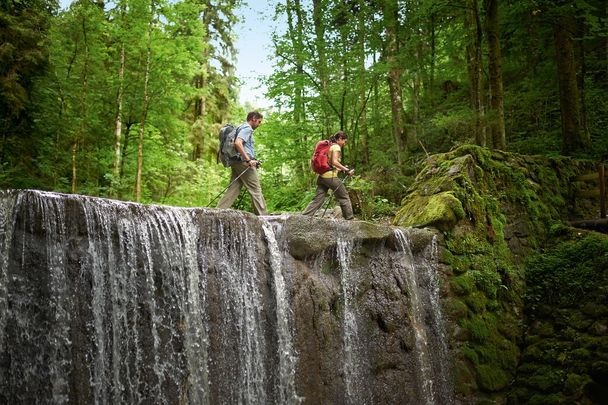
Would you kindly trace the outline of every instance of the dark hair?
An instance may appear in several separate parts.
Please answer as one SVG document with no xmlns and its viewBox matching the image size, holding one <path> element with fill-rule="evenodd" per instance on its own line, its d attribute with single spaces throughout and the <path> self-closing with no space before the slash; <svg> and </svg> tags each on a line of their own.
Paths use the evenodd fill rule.
<svg viewBox="0 0 608 405">
<path fill-rule="evenodd" d="M 248 113 L 246 121 L 250 121 L 256 119 L 262 119 L 263 117 L 264 116 L 260 113 L 256 111 L 253 111 Z"/>
<path fill-rule="evenodd" d="M 341 131 L 339 131 L 337 132 L 328 139 L 333 143 L 336 143 L 338 140 L 343 139 L 348 139 L 348 137 L 345 132 Z"/>
</svg>

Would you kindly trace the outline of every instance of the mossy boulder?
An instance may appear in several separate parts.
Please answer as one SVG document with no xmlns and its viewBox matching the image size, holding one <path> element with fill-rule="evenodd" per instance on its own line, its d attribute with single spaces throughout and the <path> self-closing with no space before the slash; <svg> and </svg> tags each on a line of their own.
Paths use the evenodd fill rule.
<svg viewBox="0 0 608 405">
<path fill-rule="evenodd" d="M 573 200 L 572 195 L 580 185 L 572 181 L 576 176 L 594 169 L 593 163 L 565 158 L 520 155 L 467 145 L 447 153 L 434 155 L 427 159 L 426 164 L 404 196 L 393 223 L 398 226 L 433 227 L 442 233 L 440 261 L 450 270 L 443 279 L 444 307 L 449 323 L 453 361 L 453 372 L 458 398 L 464 402 L 478 402 L 489 398 L 493 401 L 505 402 L 508 392 L 516 392 L 528 401 L 540 392 L 534 387 L 522 386 L 515 391 L 513 385 L 522 358 L 520 345 L 524 338 L 525 258 L 530 257 L 550 240 L 557 227 L 568 228 L 565 224 L 568 219 L 582 218 L 590 214 L 589 206 Z M 589 324 L 577 314 L 568 315 L 575 323 L 600 330 L 604 324 L 599 320 Z M 542 347 L 525 349 L 524 353 L 529 359 L 543 358 L 546 354 Z M 554 385 L 554 374 L 537 376 L 538 385 Z M 551 324 L 545 328 L 552 329 L 557 326 Z M 587 312 L 602 313 L 587 308 Z M 568 397 L 560 392 L 557 396 Z"/>
<path fill-rule="evenodd" d="M 424 227 L 432 226 L 444 231 L 450 230 L 458 221 L 464 217 L 465 213 L 460 201 L 451 191 L 447 191 L 436 194 L 430 196 L 417 194 L 408 199 L 403 207 L 397 214 L 396 220 L 401 226 Z"/>
</svg>

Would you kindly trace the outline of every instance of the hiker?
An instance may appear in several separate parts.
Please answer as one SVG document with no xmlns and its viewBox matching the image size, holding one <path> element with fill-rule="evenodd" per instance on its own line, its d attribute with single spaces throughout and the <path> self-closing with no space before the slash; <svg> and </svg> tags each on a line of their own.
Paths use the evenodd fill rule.
<svg viewBox="0 0 608 405">
<path fill-rule="evenodd" d="M 325 201 L 328 190 L 332 190 L 341 208 L 343 218 L 349 220 L 353 220 L 353 211 L 350 199 L 347 190 L 343 183 L 338 177 L 338 172 L 343 172 L 350 176 L 354 173 L 354 169 L 351 169 L 341 164 L 341 150 L 347 141 L 347 135 L 342 131 L 337 131 L 329 140 L 331 143 L 328 153 L 328 162 L 331 169 L 317 176 L 317 187 L 316 194 L 314 198 L 302 213 L 304 215 L 314 215 L 317 210 L 322 207 Z"/>
<path fill-rule="evenodd" d="M 261 162 L 255 159 L 254 140 L 254 130 L 258 128 L 262 121 L 263 117 L 258 111 L 253 111 L 247 114 L 246 122 L 239 126 L 234 145 L 240 156 L 230 165 L 231 169 L 231 183 L 224 195 L 217 204 L 217 208 L 230 208 L 239 195 L 243 185 L 246 187 L 252 199 L 254 211 L 255 215 L 267 215 L 266 203 L 262 191 L 257 171 Z"/>
</svg>

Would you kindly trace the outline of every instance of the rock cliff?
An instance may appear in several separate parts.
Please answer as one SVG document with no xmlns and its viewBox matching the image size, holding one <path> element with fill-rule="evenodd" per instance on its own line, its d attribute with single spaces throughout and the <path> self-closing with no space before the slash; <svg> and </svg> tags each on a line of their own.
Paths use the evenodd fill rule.
<svg viewBox="0 0 608 405">
<path fill-rule="evenodd" d="M 29 191 L 4 191 L 0 195 L 0 403 L 137 403 L 144 402 L 167 403 L 449 403 L 452 399 L 447 348 L 438 295 L 436 233 L 428 230 L 399 229 L 360 222 L 321 220 L 297 215 L 261 218 L 230 210 L 189 209 L 135 204 L 88 197 Z"/>
<path fill-rule="evenodd" d="M 574 269 L 561 268 L 555 260 L 550 271 L 545 267 L 542 273 L 553 280 L 561 280 L 552 287 L 540 282 L 538 264 L 543 261 L 543 249 L 555 244 L 555 237 L 564 231 L 569 220 L 595 217 L 599 208 L 599 201 L 575 198 L 579 189 L 586 186 L 573 180 L 579 175 L 596 170 L 593 163 L 564 158 L 518 155 L 471 146 L 465 146 L 448 153 L 431 156 L 427 164 L 405 196 L 394 223 L 401 226 L 432 227 L 441 230 L 440 273 L 446 275 L 442 290 L 453 362 L 452 367 L 457 401 L 467 403 L 488 400 L 494 403 L 555 403 L 555 398 L 569 403 L 594 401 L 599 387 L 606 381 L 605 371 L 604 363 L 594 365 L 590 362 L 574 371 L 558 371 L 547 363 L 556 346 L 549 344 L 539 344 L 539 330 L 562 330 L 566 317 L 554 313 L 539 324 L 538 311 L 539 305 L 550 313 L 550 288 L 567 289 L 567 284 L 559 273 L 578 274 Z M 605 361 L 608 355 L 608 338 L 597 340 L 597 333 L 584 329 L 591 324 L 602 330 L 607 324 L 605 302 L 597 298 L 590 301 L 605 309 L 594 311 L 595 318 L 588 316 L 582 326 L 567 326 L 578 333 L 591 334 L 591 338 L 574 343 L 572 338 L 559 338 L 562 356 L 569 357 L 579 348 L 588 353 L 589 345 L 594 345 L 593 353 Z M 581 288 L 574 294 L 582 304 L 608 287 L 604 270 L 598 271 L 593 281 L 588 277 L 572 282 Z M 566 231 L 572 235 L 582 239 L 583 231 Z M 536 352 L 535 357 L 529 354 L 531 342 Z M 573 389 L 575 381 L 584 383 L 577 390 Z M 569 378 L 571 382 L 568 389 L 563 388 Z M 588 267 L 601 268 L 600 262 Z"/>
</svg>

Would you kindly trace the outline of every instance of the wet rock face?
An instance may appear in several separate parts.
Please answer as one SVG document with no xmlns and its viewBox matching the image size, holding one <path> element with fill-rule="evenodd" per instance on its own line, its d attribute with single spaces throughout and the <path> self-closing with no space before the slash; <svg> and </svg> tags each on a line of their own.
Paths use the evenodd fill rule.
<svg viewBox="0 0 608 405">
<path fill-rule="evenodd" d="M 186 209 L 140 205 L 93 198 L 27 191 L 0 192 L 0 403 L 72 402 L 77 403 L 137 403 L 141 402 L 194 403 L 416 403 L 435 398 L 435 403 L 450 403 L 451 391 L 441 370 L 445 357 L 441 320 L 436 313 L 415 310 L 417 302 L 432 302 L 435 289 L 433 247 L 434 233 L 416 229 L 397 239 L 395 229 L 358 222 L 318 220 L 300 216 L 265 219 L 234 211 Z M 435 390 L 429 390 L 423 383 L 436 379 Z M 275 234 L 265 233 L 269 225 Z M 280 258 L 278 268 L 273 253 Z"/>
<path fill-rule="evenodd" d="M 338 260 L 330 255 L 313 259 L 309 263 L 294 261 L 293 266 L 297 270 L 294 274 L 292 289 L 295 333 L 294 341 L 299 353 L 299 362 L 296 381 L 299 393 L 306 398 L 306 403 L 346 403 L 347 382 L 346 372 L 358 376 L 357 387 L 349 387 L 351 396 L 373 398 L 380 403 L 395 403 L 405 398 L 417 397 L 414 373 L 408 370 L 415 370 L 411 327 L 408 317 L 407 291 L 401 289 L 396 283 L 397 275 L 386 274 L 382 269 L 390 265 L 391 255 L 387 253 L 384 258 L 364 257 L 370 252 L 358 252 L 356 256 L 357 265 L 351 267 L 351 271 L 356 273 L 356 291 L 353 297 L 357 321 L 357 336 L 352 338 L 350 370 L 344 370 L 344 296 Z M 377 251 L 385 250 L 383 246 L 369 246 Z M 315 264 L 322 270 L 317 272 Z"/>
<path fill-rule="evenodd" d="M 449 382 L 438 382 L 437 392 L 426 394 L 421 386 L 420 341 L 416 339 L 412 318 L 417 317 L 412 312 L 412 285 L 408 281 L 409 265 L 421 269 L 420 263 L 404 261 L 394 237 L 394 229 L 378 227 L 369 232 L 367 228 L 369 224 L 347 224 L 328 221 L 324 232 L 307 232 L 317 238 L 305 239 L 309 250 L 299 247 L 299 252 L 307 251 L 308 255 L 284 256 L 286 267 L 294 270 L 289 281 L 294 320 L 294 342 L 299 354 L 296 384 L 298 393 L 305 398 L 305 403 L 347 403 L 353 400 L 363 403 L 414 403 L 434 394 L 435 403 L 450 403 Z M 307 217 L 292 217 L 285 223 L 282 237 L 290 242 L 293 237 L 301 241 L 302 230 L 312 226 Z M 424 257 L 434 234 L 426 231 L 410 234 L 410 245 L 416 256 Z M 340 243 L 339 235 L 346 234 L 355 238 L 349 241 L 348 278 L 343 271 L 343 259 L 333 246 Z M 441 379 L 439 359 L 431 359 L 425 366 L 433 373 L 433 378 Z M 440 352 L 438 339 L 430 331 L 425 344 Z M 355 323 L 351 328 L 352 335 L 345 337 L 349 320 Z M 345 365 L 345 356 L 350 357 L 350 362 Z M 312 248 L 323 245 L 324 249 L 316 250 Z"/>
</svg>

